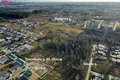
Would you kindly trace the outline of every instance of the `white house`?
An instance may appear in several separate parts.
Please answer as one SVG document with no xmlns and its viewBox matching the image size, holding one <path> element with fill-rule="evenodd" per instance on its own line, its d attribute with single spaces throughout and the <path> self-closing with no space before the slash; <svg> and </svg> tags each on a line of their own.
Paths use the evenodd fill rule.
<svg viewBox="0 0 120 80">
<path fill-rule="evenodd" d="M 0 64 L 4 64 L 8 59 L 7 57 L 1 57 L 0 60 Z"/>
</svg>

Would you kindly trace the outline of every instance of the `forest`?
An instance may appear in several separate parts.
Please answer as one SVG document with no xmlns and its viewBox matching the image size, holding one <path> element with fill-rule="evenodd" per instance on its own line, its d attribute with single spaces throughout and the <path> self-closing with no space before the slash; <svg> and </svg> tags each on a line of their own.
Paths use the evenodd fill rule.
<svg viewBox="0 0 120 80">
<path fill-rule="evenodd" d="M 0 18 L 3 19 L 1 18 L 6 19 L 20 19 L 29 17 L 31 14 L 30 12 L 26 12 L 18 11 L 12 11 L 6 10 L 8 11 L 1 10 L 0 13 Z"/>
</svg>

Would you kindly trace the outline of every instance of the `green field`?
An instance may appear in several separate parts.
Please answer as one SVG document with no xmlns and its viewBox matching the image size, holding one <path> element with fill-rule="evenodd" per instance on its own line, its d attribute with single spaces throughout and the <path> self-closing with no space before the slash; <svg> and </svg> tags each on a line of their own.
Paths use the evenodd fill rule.
<svg viewBox="0 0 120 80">
<path fill-rule="evenodd" d="M 120 24 L 118 24 L 116 28 L 116 29 L 120 29 Z"/>
<path fill-rule="evenodd" d="M 89 27 L 88 25 L 87 28 L 92 28 L 97 29 L 100 23 L 100 21 L 94 21 L 94 25 L 90 20 L 88 23 Z"/>
<path fill-rule="evenodd" d="M 4 36 L 1 32 L 0 34 L 0 39 L 3 39 L 4 37 Z"/>
<path fill-rule="evenodd" d="M 54 31 L 59 30 L 65 32 L 71 32 L 79 34 L 79 33 L 84 32 L 80 29 L 76 28 L 72 26 L 68 26 L 70 27 L 64 25 L 60 23 L 47 23 L 44 25 L 40 25 L 35 28 L 27 27 L 25 27 L 14 25 L 9 24 L 7 27 L 7 28 L 15 30 L 21 30 L 22 29 L 27 30 L 32 32 L 39 33 L 41 31 L 47 32 L 50 31 Z"/>
</svg>

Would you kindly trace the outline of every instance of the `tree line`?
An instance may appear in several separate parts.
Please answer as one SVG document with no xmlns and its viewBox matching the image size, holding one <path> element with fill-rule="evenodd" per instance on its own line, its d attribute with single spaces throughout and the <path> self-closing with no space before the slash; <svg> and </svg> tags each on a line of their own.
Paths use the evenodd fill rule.
<svg viewBox="0 0 120 80">
<path fill-rule="evenodd" d="M 29 17 L 31 14 L 30 12 L 17 11 L 13 11 L 5 10 L 7 11 L 1 10 L 0 13 L 0 18 L 3 19 L 1 18 L 6 19 L 20 19 Z"/>
</svg>

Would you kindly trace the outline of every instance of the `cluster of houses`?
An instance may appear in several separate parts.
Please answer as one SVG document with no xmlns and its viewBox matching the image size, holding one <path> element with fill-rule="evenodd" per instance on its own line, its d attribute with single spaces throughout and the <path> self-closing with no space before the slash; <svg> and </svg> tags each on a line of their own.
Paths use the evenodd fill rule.
<svg viewBox="0 0 120 80">
<path fill-rule="evenodd" d="M 2 46 L 0 52 L 0 79 L 5 80 L 11 80 L 12 76 L 13 73 L 18 70 L 20 71 L 24 71 L 15 79 L 18 80 L 22 79 L 25 80 L 30 80 L 28 79 L 32 74 L 32 72 L 30 71 L 25 70 L 27 69 L 27 64 L 23 59 L 19 58 L 14 54 L 16 53 L 20 53 L 22 51 L 27 49 L 28 50 L 34 49 L 32 48 L 34 47 L 28 44 L 31 42 L 31 38 L 30 40 L 29 37 L 22 33 L 17 31 L 13 31 L 4 27 L 0 27 L 0 33 L 1 33 L 5 36 L 3 37 L 5 38 L 0 41 L 3 42 L 5 45 Z"/>
<path fill-rule="evenodd" d="M 13 75 L 14 72 L 15 74 L 15 71 L 23 71 L 19 74 L 20 75 L 16 77 L 16 80 L 29 80 L 29 79 L 32 74 L 32 73 L 29 69 L 28 71 L 28 67 L 27 62 L 26 62 L 22 59 L 17 57 L 16 54 L 20 53 L 21 52 L 26 50 L 29 51 L 35 48 L 34 47 L 32 44 L 32 43 L 37 39 L 36 36 L 32 37 L 33 35 L 33 33 L 31 33 L 28 35 L 24 33 L 22 33 L 18 31 L 14 31 L 9 29 L 4 26 L 0 26 L 0 31 L 1 35 L 4 35 L 0 41 L 2 44 L 0 44 L 1 48 L 0 49 L 0 80 L 2 79 L 3 80 L 11 80 L 11 79 Z"/>
<path fill-rule="evenodd" d="M 113 61 L 119 64 L 120 66 L 119 62 L 120 64 L 120 47 L 118 46 L 114 46 L 116 47 L 112 47 L 113 52 L 112 50 L 111 53 L 112 61 Z"/>
<path fill-rule="evenodd" d="M 11 80 L 12 79 L 12 76 L 14 74 L 15 71 L 22 71 L 21 74 L 19 74 L 18 78 L 16 77 L 19 80 L 18 78 L 21 78 L 19 76 L 23 77 L 22 76 L 25 76 L 25 74 L 22 73 L 25 73 L 25 71 L 27 71 L 27 62 L 24 61 L 23 59 L 19 58 L 16 55 L 13 54 L 3 55 L 3 56 L 1 56 L 1 58 L 0 58 L 0 76 L 2 80 Z M 29 71 L 31 73 L 31 75 L 27 76 L 25 79 L 22 80 L 28 80 L 29 77 L 32 75 L 32 72 L 31 71 Z M 22 76 L 20 75 L 23 74 Z M 3 67 L 1 67 L 2 65 Z M 0 53 L 1 54 L 1 53 Z"/>
<path fill-rule="evenodd" d="M 107 47 L 103 45 L 99 44 L 96 48 L 94 55 L 94 59 L 97 61 L 103 61 L 107 59 L 106 57 Z"/>
<path fill-rule="evenodd" d="M 96 20 L 87 20 L 86 23 L 86 27 L 87 27 L 90 28 L 88 27 L 98 26 L 96 24 Z"/>
<path fill-rule="evenodd" d="M 13 20 L 15 21 L 10 21 L 11 24 L 22 25 L 20 26 L 29 27 L 34 27 L 32 28 L 39 26 L 39 22 L 28 22 L 24 20 Z"/>
<path fill-rule="evenodd" d="M 4 35 L 4 39 L 2 39 L 1 43 L 2 41 L 2 46 L 6 46 L 7 47 L 3 47 L 2 50 L 4 53 L 8 54 L 12 52 L 17 53 L 18 53 L 26 49 L 28 50 L 33 49 L 33 47 L 29 45 L 28 44 L 34 40 L 30 39 L 29 40 L 29 36 L 27 36 L 24 34 L 17 31 L 13 31 L 4 27 L 0 27 L 1 34 L 2 32 Z M 13 44 L 17 42 L 18 42 L 17 44 Z"/>
<path fill-rule="evenodd" d="M 20 75 L 15 79 L 18 80 L 29 80 L 30 76 L 31 78 L 32 72 L 29 70 L 27 70 L 20 73 Z"/>
<path fill-rule="evenodd" d="M 120 80 L 120 78 L 118 77 L 114 77 L 116 76 L 109 75 L 106 77 L 105 75 L 95 72 L 91 71 L 91 76 L 92 76 L 90 80 L 107 80 L 105 79 L 110 80 Z M 106 78 L 106 79 L 103 78 L 107 77 Z"/>
<path fill-rule="evenodd" d="M 108 49 L 110 48 L 108 48 L 104 45 L 99 44 L 96 48 L 95 54 L 94 57 L 96 61 L 103 61 L 107 60 L 107 56 L 109 56 L 111 61 L 118 63 L 120 63 L 120 47 L 119 46 L 111 47 L 111 50 Z"/>
<path fill-rule="evenodd" d="M 115 23 L 111 22 L 110 23 L 106 23 L 104 22 L 101 26 L 101 27 L 105 28 L 109 27 L 107 28 L 113 28 L 115 25 Z"/>
<path fill-rule="evenodd" d="M 24 34 L 19 32 L 8 29 L 4 27 L 0 27 L 0 33 L 3 33 L 4 35 L 4 41 L 3 39 L 4 43 L 5 44 L 9 44 L 14 43 L 14 42 L 23 40 L 25 36 Z"/>
<path fill-rule="evenodd" d="M 7 54 L 12 53 L 10 52 L 16 53 L 16 54 L 21 52 L 25 50 L 30 50 L 34 49 L 34 47 L 30 45 L 26 44 L 20 45 L 12 45 L 11 43 L 11 45 L 3 48 L 2 51 Z"/>
</svg>

